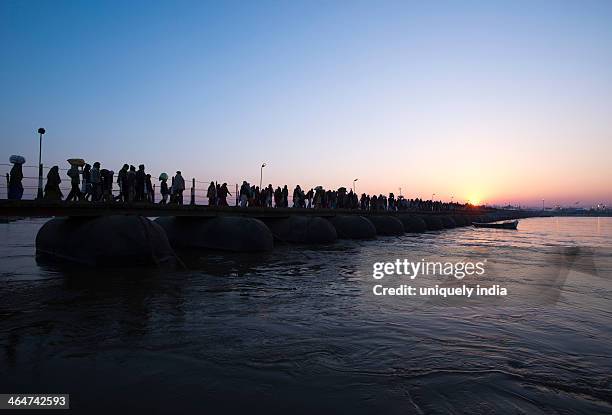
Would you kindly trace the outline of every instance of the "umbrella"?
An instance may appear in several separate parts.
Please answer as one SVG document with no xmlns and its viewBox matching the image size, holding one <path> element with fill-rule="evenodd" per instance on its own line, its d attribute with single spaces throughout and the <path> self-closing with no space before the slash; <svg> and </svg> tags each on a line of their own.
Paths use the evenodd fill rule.
<svg viewBox="0 0 612 415">
<path fill-rule="evenodd" d="M 17 155 L 11 155 L 9 161 L 14 164 L 24 164 L 26 160 L 25 159 L 23 156 Z"/>
<path fill-rule="evenodd" d="M 67 160 L 70 165 L 71 163 L 71 166 L 82 167 L 85 165 L 85 161 L 83 159 L 77 158 L 72 158 Z"/>
</svg>

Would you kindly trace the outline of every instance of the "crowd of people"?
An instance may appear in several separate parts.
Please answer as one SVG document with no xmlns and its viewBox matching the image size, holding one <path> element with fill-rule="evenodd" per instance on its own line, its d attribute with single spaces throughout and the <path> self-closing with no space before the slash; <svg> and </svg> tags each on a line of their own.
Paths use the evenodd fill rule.
<svg viewBox="0 0 612 415">
<path fill-rule="evenodd" d="M 116 196 L 113 192 L 113 185 L 115 181 L 115 174 L 113 170 L 102 168 L 100 162 L 94 162 L 93 166 L 87 163 L 73 163 L 66 173 L 71 185 L 71 189 L 65 200 L 69 201 L 120 202 L 128 203 L 137 202 L 154 202 L 154 190 L 151 175 L 146 173 L 144 164 L 139 165 L 138 169 L 132 165 L 124 164 L 116 176 L 116 183 L 119 190 Z M 183 204 L 183 193 L 185 189 L 185 182 L 179 170 L 172 179 L 169 187 L 167 173 L 162 173 L 159 178 L 160 184 L 161 204 L 172 203 Z M 62 201 L 64 196 L 60 186 L 62 181 L 58 166 L 53 166 L 49 170 L 43 192 L 43 200 Z M 24 189 L 22 184 L 23 176 L 22 163 L 13 163 L 13 167 L 8 175 L 8 199 L 18 200 L 22 198 Z"/>
<path fill-rule="evenodd" d="M 207 191 L 208 204 L 211 206 L 229 206 L 227 199 L 227 195 L 232 196 L 227 186 L 227 183 L 219 184 L 211 181 Z"/>
<path fill-rule="evenodd" d="M 144 164 L 136 166 L 124 164 L 115 177 L 113 170 L 102 168 L 100 162 L 91 164 L 74 162 L 66 173 L 70 181 L 71 189 L 65 200 L 71 202 L 79 201 L 137 203 L 155 203 L 154 188 L 150 174 L 146 173 Z M 352 190 L 341 187 L 336 190 L 325 190 L 321 185 L 306 191 L 298 185 L 293 190 L 291 201 L 292 208 L 337 209 L 356 209 L 374 211 L 429 210 L 436 211 L 457 209 L 467 206 L 462 204 L 418 199 L 409 199 L 389 193 L 389 195 L 370 195 L 363 193 L 359 196 Z M 262 189 L 243 181 L 236 198 L 236 205 L 244 208 L 248 207 L 289 208 L 289 190 L 287 185 L 274 189 L 271 183 Z M 185 181 L 179 170 L 168 182 L 169 178 L 165 172 L 159 175 L 161 201 L 156 203 L 183 205 L 183 193 L 185 189 Z M 63 199 L 63 194 L 60 188 L 61 179 L 58 166 L 53 166 L 48 172 L 43 194 L 45 200 L 59 201 Z M 206 192 L 209 206 L 229 206 L 227 196 L 233 196 L 226 183 L 220 184 L 211 181 Z M 21 183 L 23 178 L 22 163 L 15 162 L 8 178 L 8 199 L 22 199 L 23 187 Z M 117 183 L 118 195 L 113 195 L 113 183 Z"/>
<path fill-rule="evenodd" d="M 362 193 L 360 197 L 351 189 L 347 191 L 344 186 L 336 190 L 325 190 L 321 185 L 306 191 L 298 185 L 293 189 L 291 207 L 296 208 L 376 210 L 385 211 L 420 210 L 431 210 L 436 211 L 456 209 L 467 206 L 462 204 L 418 199 L 407 199 L 402 196 L 395 196 L 393 192 L 386 196 L 381 194 L 377 195 L 370 195 Z M 287 185 L 274 189 L 271 184 L 261 190 L 258 186 L 252 186 L 244 180 L 239 193 L 238 203 L 240 207 L 268 207 L 285 208 L 289 207 L 289 191 Z"/>
</svg>

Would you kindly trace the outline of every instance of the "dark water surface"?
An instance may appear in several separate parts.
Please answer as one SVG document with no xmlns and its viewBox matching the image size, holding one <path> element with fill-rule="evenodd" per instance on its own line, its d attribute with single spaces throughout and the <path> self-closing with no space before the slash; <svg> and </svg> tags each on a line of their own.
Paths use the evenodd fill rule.
<svg viewBox="0 0 612 415">
<path fill-rule="evenodd" d="M 468 414 L 509 413 L 612 414 L 612 218 L 539 218 L 520 221 L 519 232 L 465 228 L 363 242 L 343 241 L 327 246 L 279 246 L 269 254 L 243 255 L 213 252 L 181 253 L 189 270 L 122 269 L 112 271 L 66 268 L 36 263 L 34 240 L 43 220 L 25 220 L 0 226 L 0 393 L 70 393 L 73 412 L 110 413 L 121 409 L 151 413 L 256 412 L 292 412 Z M 390 287 L 411 282 L 404 277 L 371 278 L 373 262 L 396 260 L 488 261 L 484 276 L 465 278 L 460 284 L 500 285 L 508 289 L 508 296 L 475 298 L 377 297 L 371 291 L 376 282 Z M 453 277 L 420 276 L 413 282 L 422 287 L 453 283 Z"/>
</svg>

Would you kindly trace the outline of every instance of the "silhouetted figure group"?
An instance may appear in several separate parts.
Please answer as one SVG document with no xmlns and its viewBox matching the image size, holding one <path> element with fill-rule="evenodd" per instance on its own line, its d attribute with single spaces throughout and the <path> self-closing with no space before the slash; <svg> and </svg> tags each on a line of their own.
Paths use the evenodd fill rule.
<svg viewBox="0 0 612 415">
<path fill-rule="evenodd" d="M 322 186 L 318 186 L 305 192 L 299 184 L 293 190 L 291 207 L 296 208 L 337 209 L 357 209 L 371 211 L 394 211 L 417 210 L 450 210 L 467 206 L 457 203 L 445 203 L 438 201 L 415 199 L 406 199 L 402 196 L 395 196 L 394 192 L 386 196 L 381 194 L 377 195 L 369 195 L 364 193 L 359 197 L 352 189 L 347 191 L 344 186 L 336 190 L 325 190 Z M 287 184 L 282 189 L 279 185 L 274 191 L 271 183 L 262 190 L 257 186 L 251 186 L 244 180 L 239 192 L 238 203 L 240 207 L 266 207 L 285 208 L 289 207 L 288 192 Z M 209 204 L 215 204 L 210 202 L 210 194 L 211 188 L 209 188 Z"/>
<path fill-rule="evenodd" d="M 99 162 L 88 164 L 79 159 L 70 159 L 71 166 L 66 173 L 70 179 L 71 189 L 65 200 L 70 202 L 85 201 L 97 202 L 154 203 L 154 188 L 152 182 L 151 175 L 146 173 L 145 167 L 142 163 L 137 169 L 132 165 L 124 164 L 117 175 L 118 195 L 113 196 L 114 171 L 102 168 Z M 160 189 L 162 197 L 161 204 L 170 203 L 183 204 L 183 193 L 185 189 L 185 182 L 179 170 L 172 179 L 171 188 L 167 183 L 168 177 L 165 172 L 160 175 Z M 43 200 L 58 201 L 63 200 L 63 194 L 60 188 L 61 179 L 58 166 L 52 166 L 48 173 L 43 195 Z M 21 163 L 14 163 L 9 178 L 9 199 L 20 199 L 23 193 L 21 182 L 23 178 Z"/>
<path fill-rule="evenodd" d="M 278 186 L 275 190 L 271 184 L 261 190 L 258 186 L 252 186 L 244 180 L 239 191 L 239 195 L 238 200 L 240 207 L 273 207 L 273 203 L 275 207 L 288 207 L 288 196 L 289 192 L 286 184 L 282 189 Z M 294 190 L 294 201 L 296 193 Z"/>
<path fill-rule="evenodd" d="M 227 197 L 232 195 L 228 188 L 227 183 L 219 184 L 211 181 L 207 191 L 208 206 L 229 206 L 227 201 Z"/>
<path fill-rule="evenodd" d="M 151 179 L 151 175 L 145 172 L 145 167 L 143 164 L 139 165 L 138 170 L 132 165 L 124 164 L 117 175 L 117 184 L 119 188 L 119 194 L 116 198 L 111 196 L 111 200 L 114 200 L 126 203 L 139 202 L 143 202 L 154 203 L 154 191 Z M 112 176 L 110 182 L 112 187 Z"/>
<path fill-rule="evenodd" d="M 144 164 L 139 165 L 138 170 L 132 165 L 124 164 L 117 176 L 117 184 L 119 188 L 119 194 L 114 200 L 126 203 L 155 203 L 154 188 L 150 174 L 146 173 Z M 180 170 L 175 175 L 171 179 L 171 184 L 169 188 L 168 183 L 168 175 L 165 173 L 161 173 L 158 180 L 160 181 L 160 193 L 162 197 L 158 204 L 183 204 L 183 193 L 185 189 L 185 182 Z"/>
<path fill-rule="evenodd" d="M 272 183 L 262 189 L 243 181 L 236 196 L 236 205 L 243 207 L 286 208 L 290 206 L 294 208 L 337 209 L 358 209 L 368 211 L 394 211 L 415 210 L 444 211 L 464 208 L 468 204 L 446 203 L 439 201 L 417 199 L 406 199 L 401 195 L 397 197 L 392 192 L 387 195 L 370 195 L 363 193 L 359 196 L 351 189 L 341 187 L 336 190 L 325 190 L 321 185 L 306 191 L 298 185 L 294 188 L 290 204 L 288 186 L 273 188 Z M 80 159 L 69 159 L 71 166 L 66 173 L 70 179 L 71 189 L 65 200 L 70 202 L 85 201 L 99 202 L 154 203 L 154 188 L 150 174 L 146 173 L 144 164 L 136 166 L 124 164 L 117 174 L 118 195 L 113 195 L 114 171 L 102 168 L 99 162 L 94 162 L 93 166 Z M 179 170 L 170 180 L 166 172 L 159 175 L 161 200 L 159 204 L 183 204 L 183 193 L 185 189 L 185 181 Z M 24 191 L 22 166 L 26 160 L 21 156 L 11 156 L 10 160 L 13 166 L 7 177 L 8 199 L 21 200 Z M 60 187 L 61 180 L 58 166 L 52 166 L 48 173 L 43 196 L 44 200 L 61 201 L 64 195 Z M 220 184 L 211 181 L 206 192 L 209 206 L 229 207 L 227 197 L 232 195 L 226 183 Z"/>
</svg>

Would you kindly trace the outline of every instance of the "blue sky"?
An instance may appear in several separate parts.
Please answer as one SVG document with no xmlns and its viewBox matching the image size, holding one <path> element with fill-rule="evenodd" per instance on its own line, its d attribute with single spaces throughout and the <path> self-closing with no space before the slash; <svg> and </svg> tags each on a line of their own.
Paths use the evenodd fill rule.
<svg viewBox="0 0 612 415">
<path fill-rule="evenodd" d="M 68 157 L 82 157 L 116 170 L 125 162 L 146 165 L 153 175 L 181 169 L 187 177 L 233 183 L 259 180 L 259 164 L 267 162 L 264 181 L 272 184 L 347 186 L 358 176 L 358 191 L 397 193 L 399 186 L 409 196 L 449 198 L 536 204 L 543 198 L 561 203 L 611 201 L 612 153 L 612 2 L 554 2 L 442 1 L 438 2 L 292 1 L 215 2 L 3 1 L 0 5 L 0 140 L 4 155 L 22 154 L 35 163 L 38 147 L 35 131 L 40 125 L 47 129 L 43 155 L 45 164 L 64 164 Z"/>
</svg>

